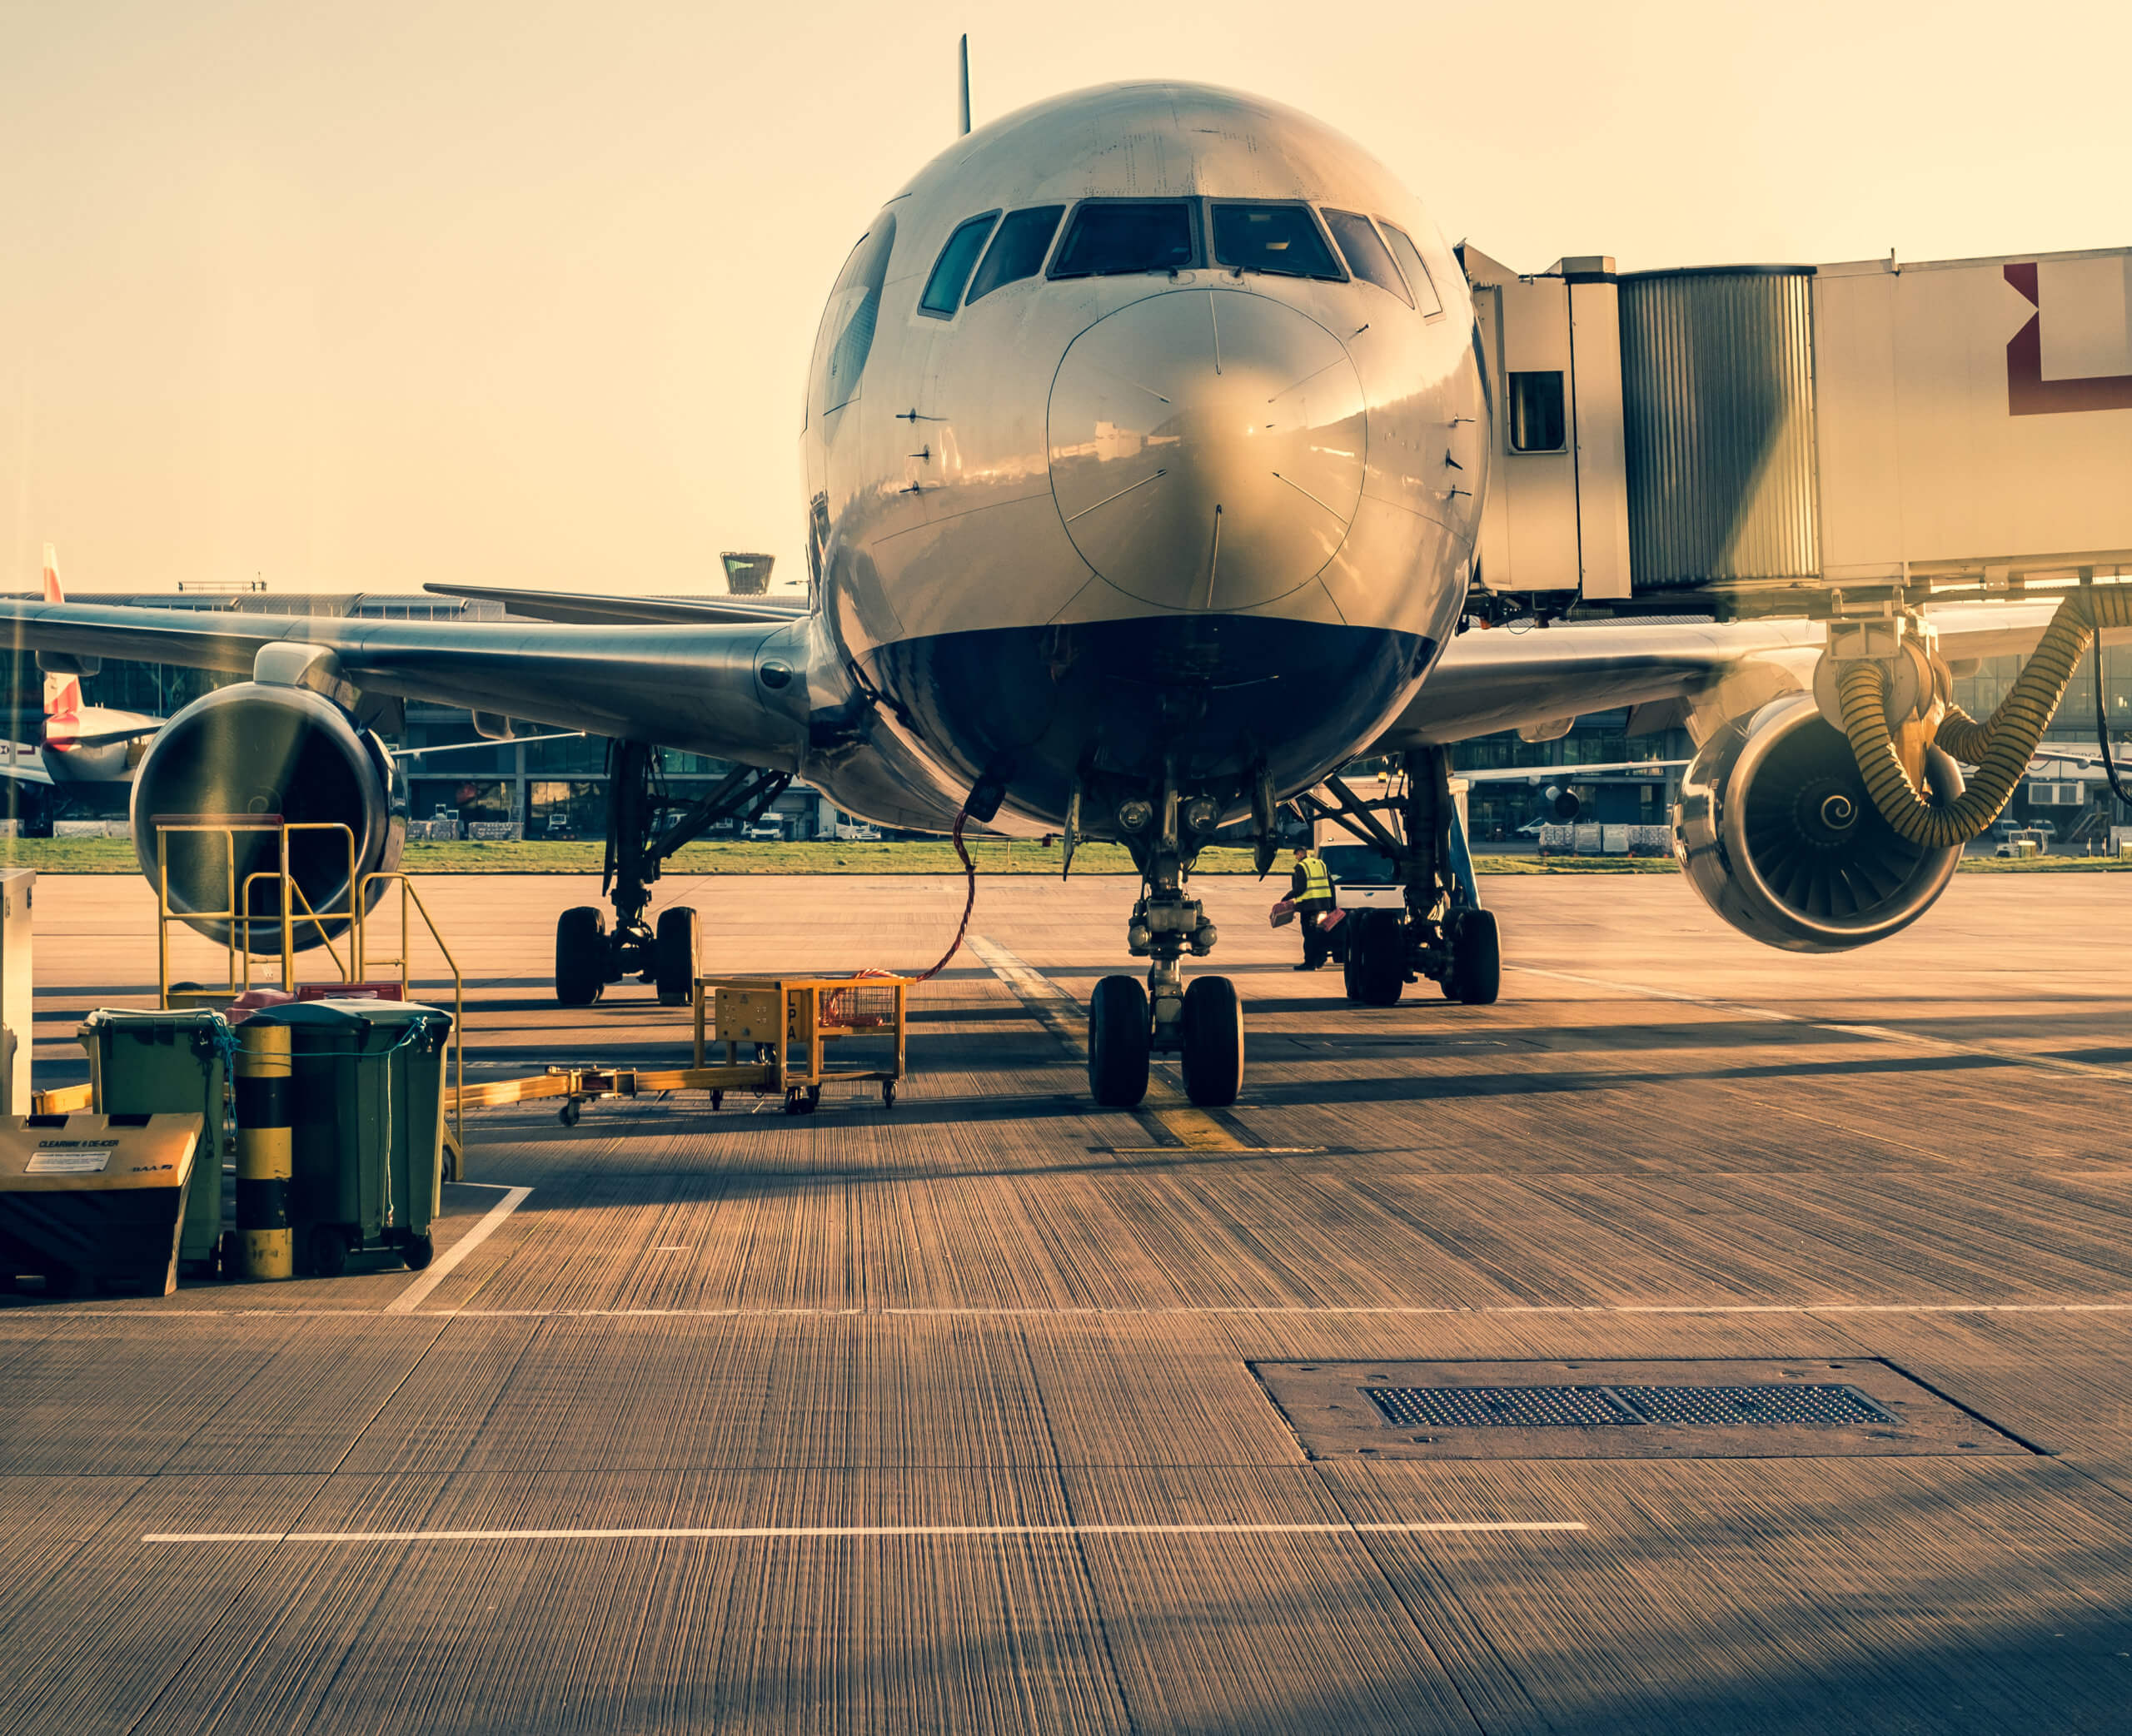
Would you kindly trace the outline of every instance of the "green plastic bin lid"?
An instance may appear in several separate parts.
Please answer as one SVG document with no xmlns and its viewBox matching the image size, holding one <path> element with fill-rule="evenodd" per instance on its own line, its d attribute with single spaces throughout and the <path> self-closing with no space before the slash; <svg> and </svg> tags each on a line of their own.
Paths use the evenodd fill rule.
<svg viewBox="0 0 2132 1736">
<path fill-rule="evenodd" d="M 87 1014 L 77 1035 L 85 1037 L 101 1030 L 130 1030 L 142 1036 L 163 1032 L 228 1029 L 222 1013 L 212 1007 L 163 1010 L 126 1008 L 96 1008 Z"/>
<path fill-rule="evenodd" d="M 299 1027 L 403 1027 L 416 1023 L 440 1021 L 448 1027 L 453 1017 L 448 1010 L 419 1003 L 364 997 L 337 1000 L 329 998 L 271 1006 L 253 1012 L 249 1022 Z"/>
</svg>

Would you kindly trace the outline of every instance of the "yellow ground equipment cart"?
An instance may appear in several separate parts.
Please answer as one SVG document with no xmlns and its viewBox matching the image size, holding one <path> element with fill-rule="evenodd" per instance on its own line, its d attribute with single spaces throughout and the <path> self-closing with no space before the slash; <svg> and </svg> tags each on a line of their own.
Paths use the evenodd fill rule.
<svg viewBox="0 0 2132 1736">
<path fill-rule="evenodd" d="M 460 1100 L 466 1109 L 545 1098 L 561 1098 L 560 1120 L 575 1126 L 585 1100 L 680 1091 L 707 1091 L 715 1110 L 729 1092 L 783 1097 L 785 1113 L 805 1114 L 818 1107 L 824 1085 L 878 1083 L 884 1107 L 893 1107 L 904 1072 L 909 978 L 884 975 L 855 977 L 698 978 L 694 987 L 695 1064 L 688 1068 L 651 1069 L 555 1067 L 540 1077 L 466 1086 Z M 849 1064 L 833 1064 L 831 1047 L 850 1041 L 863 1046 Z M 714 1064 L 710 1052 L 714 1043 L 725 1045 L 724 1064 Z"/>
</svg>

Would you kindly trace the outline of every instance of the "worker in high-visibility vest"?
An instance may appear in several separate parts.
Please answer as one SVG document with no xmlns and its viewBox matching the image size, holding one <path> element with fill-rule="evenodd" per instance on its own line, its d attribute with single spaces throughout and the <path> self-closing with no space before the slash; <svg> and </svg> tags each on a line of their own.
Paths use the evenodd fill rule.
<svg viewBox="0 0 2132 1736">
<path fill-rule="evenodd" d="M 1298 924 L 1303 932 L 1303 960 L 1294 967 L 1298 971 L 1318 969 L 1324 963 L 1330 950 L 1330 939 L 1319 925 L 1320 918 L 1335 909 L 1337 902 L 1329 870 L 1313 845 L 1297 848 L 1292 875 L 1290 898 L 1296 908 Z"/>
</svg>

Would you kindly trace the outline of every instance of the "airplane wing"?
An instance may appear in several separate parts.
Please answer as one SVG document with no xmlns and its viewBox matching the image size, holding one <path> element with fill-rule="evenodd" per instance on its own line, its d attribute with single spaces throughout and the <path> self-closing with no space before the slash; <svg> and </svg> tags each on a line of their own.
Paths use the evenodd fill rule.
<svg viewBox="0 0 2132 1736">
<path fill-rule="evenodd" d="M 32 783 L 49 786 L 54 782 L 42 764 L 38 749 L 33 744 L 0 743 L 0 781 Z"/>
<path fill-rule="evenodd" d="M 1826 636 L 1822 624 L 1796 619 L 1735 623 L 1591 623 L 1522 630 L 1501 628 L 1462 633 L 1452 642 L 1419 693 L 1372 748 L 1380 752 L 1451 743 L 1509 729 L 1549 725 L 1593 712 L 1676 700 L 1737 715 L 1781 693 L 1806 688 Z M 2055 609 L 2054 602 L 1953 608 L 1933 613 L 1943 656 L 1955 662 L 2030 651 Z"/>
<path fill-rule="evenodd" d="M 529 623 L 290 618 L 161 609 L 0 600 L 0 628 L 20 649 L 197 667 L 250 677 L 261 649 L 279 644 L 331 649 L 346 680 L 366 693 L 472 708 L 565 730 L 647 741 L 779 770 L 793 770 L 805 742 L 807 619 L 593 626 Z M 758 679 L 758 669 L 775 660 L 790 672 L 778 686 Z"/>
<path fill-rule="evenodd" d="M 424 588 L 428 593 L 474 600 L 494 601 L 521 617 L 560 623 L 590 624 L 696 624 L 725 622 L 790 621 L 809 612 L 804 599 L 687 599 L 605 595 L 428 583 Z"/>
</svg>

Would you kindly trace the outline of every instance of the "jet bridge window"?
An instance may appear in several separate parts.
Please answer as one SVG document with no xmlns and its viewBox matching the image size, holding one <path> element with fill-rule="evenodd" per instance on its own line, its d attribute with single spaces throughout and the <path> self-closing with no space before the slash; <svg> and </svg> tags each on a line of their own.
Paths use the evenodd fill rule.
<svg viewBox="0 0 2132 1736">
<path fill-rule="evenodd" d="M 1004 218 L 970 286 L 965 305 L 973 304 L 997 288 L 1035 276 L 1040 271 L 1065 207 L 1054 205 L 1011 212 Z"/>
<path fill-rule="evenodd" d="M 1426 316 L 1432 317 L 1443 312 L 1442 302 L 1428 271 L 1412 240 L 1404 231 L 1379 217 L 1379 223 L 1394 256 L 1416 295 L 1418 309 Z"/>
<path fill-rule="evenodd" d="M 963 292 L 999 214 L 996 210 L 964 221 L 957 227 L 943 248 L 930 274 L 919 304 L 921 312 L 939 318 L 952 318 L 962 299 Z"/>
<path fill-rule="evenodd" d="M 1220 266 L 1281 275 L 1341 281 L 1343 275 L 1307 207 L 1300 203 L 1215 203 L 1212 208 L 1215 262 Z"/>
<path fill-rule="evenodd" d="M 1353 277 L 1377 285 L 1412 307 L 1414 301 L 1390 253 L 1370 219 L 1363 214 L 1328 209 L 1323 213 Z"/>
<path fill-rule="evenodd" d="M 1195 202 L 1181 200 L 1161 201 L 1090 200 L 1078 207 L 1049 275 L 1055 279 L 1099 275 L 1122 275 L 1190 269 L 1200 262 Z"/>
<path fill-rule="evenodd" d="M 1564 374 L 1558 371 L 1510 373 L 1508 379 L 1509 444 L 1512 452 L 1552 452 L 1562 450 L 1566 444 Z"/>
</svg>

